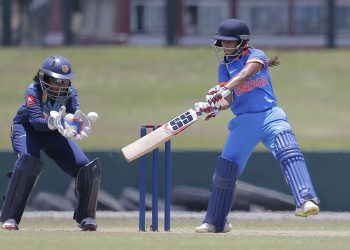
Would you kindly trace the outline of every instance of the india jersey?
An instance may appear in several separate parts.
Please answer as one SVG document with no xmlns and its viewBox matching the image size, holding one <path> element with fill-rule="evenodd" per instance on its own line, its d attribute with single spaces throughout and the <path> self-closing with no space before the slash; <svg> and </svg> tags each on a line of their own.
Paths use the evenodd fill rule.
<svg viewBox="0 0 350 250">
<path fill-rule="evenodd" d="M 235 88 L 233 91 L 234 98 L 231 107 L 232 112 L 236 115 L 247 113 L 254 113 L 268 110 L 277 105 L 277 100 L 274 93 L 268 69 L 268 61 L 263 51 L 254 48 L 247 51 L 239 58 L 230 62 L 220 63 L 218 70 L 218 78 L 219 82 L 227 82 L 242 70 L 247 63 L 252 62 L 257 62 L 264 65 L 261 71 L 255 74 L 242 85 Z"/>
</svg>

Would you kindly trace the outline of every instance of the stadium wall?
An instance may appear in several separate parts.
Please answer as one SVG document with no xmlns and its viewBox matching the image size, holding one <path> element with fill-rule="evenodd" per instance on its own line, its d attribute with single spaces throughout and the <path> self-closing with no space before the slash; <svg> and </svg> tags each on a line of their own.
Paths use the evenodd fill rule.
<svg viewBox="0 0 350 250">
<path fill-rule="evenodd" d="M 348 180 L 350 176 L 350 152 L 305 152 L 306 161 L 316 190 L 321 200 L 321 209 L 324 211 L 350 211 L 350 185 Z M 172 154 L 172 186 L 181 185 L 209 188 L 216 160 L 220 152 L 212 151 L 174 151 Z M 102 165 L 102 177 L 101 188 L 108 192 L 116 197 L 119 196 L 123 188 L 129 186 L 138 187 L 139 176 L 138 161 L 127 163 L 119 152 L 111 151 L 90 151 L 86 154 L 92 159 L 96 157 L 100 158 Z M 289 189 L 285 183 L 278 164 L 270 154 L 266 152 L 256 152 L 253 153 L 241 178 L 242 181 L 245 181 L 257 186 L 269 188 L 278 191 L 289 194 Z M 45 164 L 44 171 L 37 184 L 32 196 L 39 191 L 47 191 L 64 195 L 71 181 L 70 177 L 59 169 L 52 160 L 48 159 L 43 153 L 42 158 Z M 0 152 L 0 194 L 5 193 L 6 188 L 8 181 L 5 175 L 6 171 L 11 170 L 16 157 L 12 152 L 3 152 Z M 160 189 L 160 196 L 163 196 L 164 184 L 162 164 L 165 155 L 161 154 L 159 166 L 161 170 L 159 175 Z M 151 188 L 151 172 L 150 159 L 147 160 L 149 164 L 147 178 L 149 192 Z"/>
</svg>

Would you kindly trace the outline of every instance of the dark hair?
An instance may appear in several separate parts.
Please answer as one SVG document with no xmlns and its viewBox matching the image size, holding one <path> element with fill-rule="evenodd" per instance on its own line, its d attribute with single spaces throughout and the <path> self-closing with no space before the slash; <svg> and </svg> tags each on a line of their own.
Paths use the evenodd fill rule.
<svg viewBox="0 0 350 250">
<path fill-rule="evenodd" d="M 33 76 L 33 80 L 36 84 L 40 84 L 39 77 L 39 73 L 38 71 L 34 77 Z"/>
<path fill-rule="evenodd" d="M 40 84 L 39 76 L 40 68 L 34 77 L 33 76 L 33 80 L 36 84 Z M 47 84 L 49 82 L 49 78 L 50 78 L 48 75 L 44 74 L 43 79 Z"/>
</svg>

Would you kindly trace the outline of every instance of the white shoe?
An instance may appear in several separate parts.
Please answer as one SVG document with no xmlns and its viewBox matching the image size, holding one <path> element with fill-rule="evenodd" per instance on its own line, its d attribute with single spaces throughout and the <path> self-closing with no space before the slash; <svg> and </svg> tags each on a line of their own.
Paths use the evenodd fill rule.
<svg viewBox="0 0 350 250">
<path fill-rule="evenodd" d="M 195 228 L 195 232 L 198 233 L 216 233 L 214 224 L 204 223 L 200 226 Z M 232 224 L 231 223 L 227 221 L 225 224 L 223 232 L 224 233 L 230 232 L 232 228 Z"/>
<path fill-rule="evenodd" d="M 230 232 L 232 228 L 232 224 L 228 221 L 226 221 L 223 232 L 224 233 Z"/>
<path fill-rule="evenodd" d="M 320 211 L 319 207 L 313 202 L 309 200 L 310 201 L 306 201 L 301 207 L 296 209 L 295 214 L 297 216 L 306 217 L 312 215 L 317 215 Z"/>
<path fill-rule="evenodd" d="M 9 219 L 7 220 L 2 224 L 2 228 L 5 230 L 18 230 L 18 226 L 17 222 L 13 219 Z"/>
<path fill-rule="evenodd" d="M 79 227 L 83 230 L 81 231 L 95 231 L 97 230 L 97 226 L 96 221 L 92 218 L 86 218 L 81 221 L 81 223 L 77 226 Z"/>
</svg>

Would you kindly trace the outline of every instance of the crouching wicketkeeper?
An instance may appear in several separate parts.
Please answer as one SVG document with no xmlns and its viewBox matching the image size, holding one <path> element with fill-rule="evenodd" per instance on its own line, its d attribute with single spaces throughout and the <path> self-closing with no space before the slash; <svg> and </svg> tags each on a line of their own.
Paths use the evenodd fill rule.
<svg viewBox="0 0 350 250">
<path fill-rule="evenodd" d="M 77 143 L 70 138 L 80 139 L 87 138 L 91 130 L 91 124 L 86 115 L 79 110 L 79 103 L 76 89 L 72 85 L 71 80 L 74 76 L 70 62 L 62 56 L 51 56 L 46 58 L 34 78 L 32 83 L 26 88 L 24 101 L 13 120 L 11 139 L 14 151 L 18 156 L 13 168 L 3 205 L 1 216 L 2 227 L 6 230 L 17 230 L 30 194 L 43 169 L 43 164 L 40 158 L 40 150 L 44 152 L 64 171 L 76 179 L 76 190 L 77 204 L 74 214 L 74 218 L 82 230 L 95 231 L 97 226 L 95 221 L 97 198 L 100 183 L 101 169 L 98 159 L 90 161 Z M 71 114 L 69 119 L 65 117 L 67 113 Z M 64 126 L 68 123 L 72 126 Z"/>
</svg>

